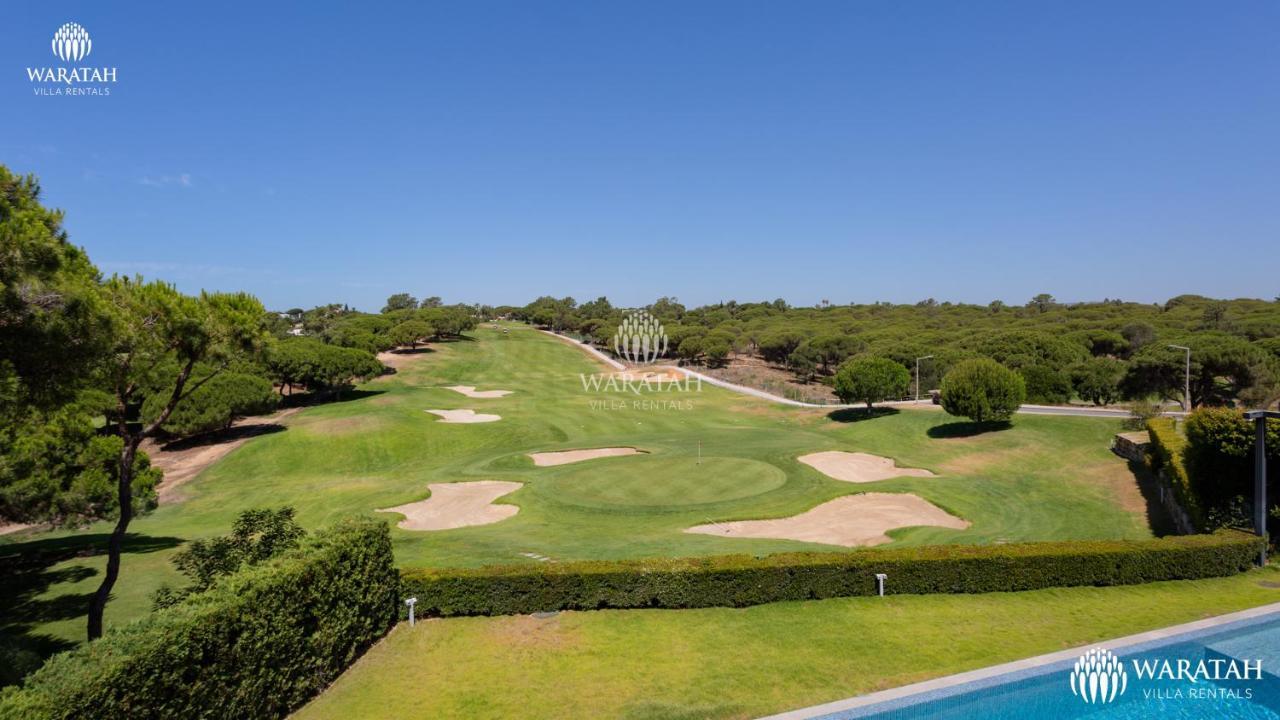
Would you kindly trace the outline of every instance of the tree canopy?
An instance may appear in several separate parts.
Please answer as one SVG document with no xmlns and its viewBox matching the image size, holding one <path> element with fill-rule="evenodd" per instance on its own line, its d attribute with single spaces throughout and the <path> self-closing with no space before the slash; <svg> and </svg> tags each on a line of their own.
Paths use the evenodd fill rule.
<svg viewBox="0 0 1280 720">
<path fill-rule="evenodd" d="M 662 322 L 674 356 L 684 362 L 713 366 L 755 359 L 793 372 L 799 380 L 833 384 L 836 368 L 851 357 L 866 355 L 890 358 L 913 372 L 916 358 L 933 356 L 920 364 L 921 388 L 938 388 L 944 374 L 961 361 L 984 356 L 1022 373 L 1034 398 L 1058 403 L 1077 392 L 1076 370 L 1092 358 L 1112 359 L 1123 372 L 1119 395 L 1131 400 L 1181 399 L 1182 371 L 1178 351 L 1166 351 L 1169 343 L 1193 346 L 1193 403 L 1267 405 L 1280 397 L 1280 301 L 1242 299 L 1221 301 L 1190 295 L 1176 297 L 1161 305 L 1108 300 L 1065 304 L 1044 293 L 1019 306 L 998 301 L 983 305 L 945 302 L 848 304 L 819 303 L 816 307 L 789 306 L 785 303 L 727 301 L 690 309 L 673 298 L 660 298 L 645 308 Z M 622 318 L 633 309 L 618 307 L 604 297 L 579 305 L 572 299 L 546 296 L 522 308 L 504 308 L 503 314 L 560 332 L 576 335 L 607 350 Z"/>
<path fill-rule="evenodd" d="M 905 395 L 911 382 L 910 373 L 900 364 L 888 358 L 876 357 L 861 357 L 849 361 L 842 365 L 835 374 L 834 385 L 835 393 L 843 402 L 864 401 L 869 411 L 874 403 L 890 399 L 899 399 Z"/>
<path fill-rule="evenodd" d="M 978 358 L 961 362 L 944 377 L 941 390 L 941 400 L 944 410 L 952 415 L 967 417 L 978 423 L 1009 421 L 1026 397 L 1025 384 L 1021 376 L 990 359 Z"/>
</svg>

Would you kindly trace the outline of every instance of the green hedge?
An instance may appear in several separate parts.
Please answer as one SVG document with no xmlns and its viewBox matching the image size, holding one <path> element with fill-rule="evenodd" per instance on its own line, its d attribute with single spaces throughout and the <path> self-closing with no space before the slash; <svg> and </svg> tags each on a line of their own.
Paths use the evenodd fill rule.
<svg viewBox="0 0 1280 720">
<path fill-rule="evenodd" d="M 1184 456 L 1187 440 L 1176 428 L 1175 421 L 1170 418 L 1154 418 L 1147 422 L 1151 440 L 1151 463 L 1155 470 L 1164 472 L 1170 483 L 1175 499 L 1186 512 L 1197 528 L 1204 529 L 1204 510 L 1193 488 L 1184 461 Z"/>
<path fill-rule="evenodd" d="M 51 718 L 141 719 L 146 718 L 282 718 L 332 682 L 361 652 L 386 633 L 397 617 L 399 580 L 394 565 L 387 526 L 381 522 L 350 521 L 314 535 L 299 548 L 274 561 L 242 571 L 178 605 L 108 632 L 102 639 L 54 657 L 19 689 L 10 687 L 0 699 L 0 718 L 46 719 Z"/>
<path fill-rule="evenodd" d="M 989 546 L 954 545 L 838 553 L 777 554 L 759 558 L 741 555 L 678 559 L 557 563 L 465 569 L 402 569 L 403 595 L 418 597 L 417 611 L 421 616 L 496 615 L 567 609 L 735 607 L 782 601 L 876 594 L 875 573 L 886 573 L 888 594 L 971 593 L 1026 590 L 1062 586 L 1100 586 L 1223 576 L 1247 570 L 1257 558 L 1261 540 L 1251 535 L 1228 531 L 1210 535 L 1179 536 L 1139 542 L 1109 541 L 1036 543 Z"/>
</svg>

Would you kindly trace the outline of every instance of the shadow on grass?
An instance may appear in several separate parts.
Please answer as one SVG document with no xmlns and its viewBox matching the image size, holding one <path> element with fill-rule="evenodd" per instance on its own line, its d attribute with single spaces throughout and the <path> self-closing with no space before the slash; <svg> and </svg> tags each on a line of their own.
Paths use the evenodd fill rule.
<svg viewBox="0 0 1280 720">
<path fill-rule="evenodd" d="M 1160 499 L 1161 485 L 1159 478 L 1145 463 L 1128 459 L 1128 468 L 1133 474 L 1146 505 L 1146 515 L 1150 529 L 1156 537 L 1178 534 L 1177 526 L 1173 518 Z"/>
<path fill-rule="evenodd" d="M 161 448 L 166 451 L 178 451 L 213 445 L 281 432 L 287 429 L 284 425 L 271 423 L 267 424 L 239 426 L 186 438 L 178 439 L 165 443 Z"/>
<path fill-rule="evenodd" d="M 301 407 L 309 407 L 317 405 L 349 402 L 368 398 L 383 394 L 386 390 L 352 389 L 345 389 L 338 393 L 334 391 L 310 392 L 284 396 L 280 403 L 280 408 Z"/>
<path fill-rule="evenodd" d="M 1004 431 L 1012 428 L 1012 423 L 1005 421 L 995 421 L 983 422 L 961 421 L 930 427 L 927 431 L 928 436 L 935 439 L 962 438 L 971 437 L 987 433 Z"/>
<path fill-rule="evenodd" d="M 108 533 L 95 533 L 10 543 L 0 546 L 0 574 L 5 580 L 0 586 L 0 687 L 17 683 L 25 676 L 39 667 L 53 654 L 75 647 L 76 643 L 34 631 L 42 623 L 79 618 L 86 614 L 93 591 L 66 593 L 49 598 L 40 597 L 56 586 L 84 581 L 98 575 L 98 570 L 81 566 L 53 567 L 65 561 L 105 554 Z M 131 534 L 125 538 L 124 552 L 128 554 L 148 553 L 173 548 L 184 542 L 182 538 Z"/>
<path fill-rule="evenodd" d="M 851 423 L 900 414 L 901 411 L 897 408 L 883 407 L 869 409 L 865 408 L 844 408 L 833 411 L 827 414 L 828 418 L 836 422 Z"/>
</svg>

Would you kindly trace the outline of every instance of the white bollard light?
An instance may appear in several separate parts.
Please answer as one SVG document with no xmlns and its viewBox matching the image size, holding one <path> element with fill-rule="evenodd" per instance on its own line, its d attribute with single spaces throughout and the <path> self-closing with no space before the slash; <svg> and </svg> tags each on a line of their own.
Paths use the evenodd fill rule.
<svg viewBox="0 0 1280 720">
<path fill-rule="evenodd" d="M 878 595 L 882 597 L 885 595 L 885 582 L 887 578 L 887 574 L 883 573 L 877 573 L 875 577 L 876 577 L 878 589 Z"/>
<path fill-rule="evenodd" d="M 405 603 L 409 609 L 409 620 L 411 627 L 415 625 L 415 618 L 414 607 L 417 601 L 417 597 L 405 599 Z"/>
</svg>

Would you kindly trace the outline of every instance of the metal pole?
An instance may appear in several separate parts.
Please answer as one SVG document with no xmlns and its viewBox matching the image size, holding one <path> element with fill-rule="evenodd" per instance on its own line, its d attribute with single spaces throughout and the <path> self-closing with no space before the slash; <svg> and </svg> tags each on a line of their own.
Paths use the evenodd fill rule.
<svg viewBox="0 0 1280 720">
<path fill-rule="evenodd" d="M 934 357 L 932 354 L 927 356 L 923 356 L 916 358 L 915 363 L 915 402 L 918 402 L 920 398 L 919 371 L 920 373 L 920 361 L 924 359 L 930 359 Z"/>
<path fill-rule="evenodd" d="M 1254 518 L 1255 530 L 1264 540 L 1267 536 L 1266 528 L 1267 504 L 1266 495 L 1266 416 L 1262 415 L 1256 418 L 1255 455 L 1255 479 Z M 1265 567 L 1267 560 L 1267 546 L 1265 542 L 1260 552 L 1259 564 Z"/>
<path fill-rule="evenodd" d="M 1190 412 L 1192 408 L 1191 404 L 1190 389 L 1191 349 L 1187 347 L 1186 352 L 1186 367 L 1184 379 L 1184 389 L 1185 411 Z"/>
<path fill-rule="evenodd" d="M 1184 412 L 1191 412 L 1190 383 L 1191 355 L 1191 349 L 1186 346 L 1174 345 L 1170 344 L 1168 347 L 1174 349 L 1179 349 L 1185 351 L 1186 359 L 1184 381 L 1184 397 L 1183 408 Z"/>
</svg>

